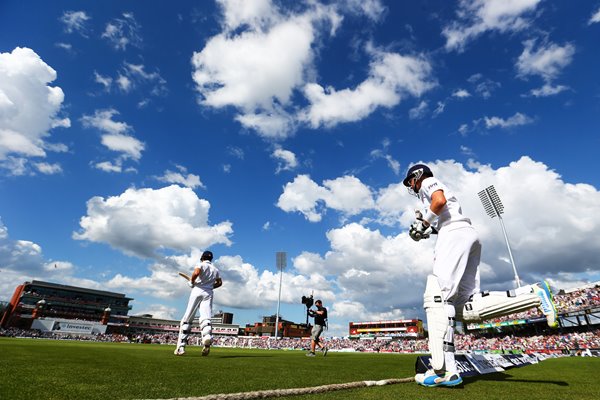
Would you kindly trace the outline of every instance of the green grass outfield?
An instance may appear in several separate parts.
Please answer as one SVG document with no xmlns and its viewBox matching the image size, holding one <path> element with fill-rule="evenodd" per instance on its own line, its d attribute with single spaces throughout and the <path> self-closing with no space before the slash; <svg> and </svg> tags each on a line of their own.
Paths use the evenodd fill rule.
<svg viewBox="0 0 600 400">
<path fill-rule="evenodd" d="M 174 346 L 4 338 L 0 336 L 0 399 L 151 399 L 200 396 L 211 394 L 314 386 L 338 383 L 408 377 L 414 374 L 415 355 L 344 353 L 330 352 L 328 356 L 306 357 L 304 352 L 213 348 L 209 357 L 201 357 L 200 348 L 190 346 L 185 357 L 173 356 Z M 600 358 L 583 357 L 571 357 L 547 360 L 536 365 L 512 369 L 505 372 L 465 379 L 465 384 L 454 388 L 423 388 L 413 382 L 385 386 L 354 389 L 311 395 L 285 397 L 289 399 L 455 399 L 459 396 L 466 399 L 571 399 L 600 399 Z"/>
</svg>

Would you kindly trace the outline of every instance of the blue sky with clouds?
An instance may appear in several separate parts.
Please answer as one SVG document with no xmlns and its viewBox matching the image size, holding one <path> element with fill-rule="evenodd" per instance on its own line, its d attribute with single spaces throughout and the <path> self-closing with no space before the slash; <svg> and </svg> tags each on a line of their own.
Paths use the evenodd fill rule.
<svg viewBox="0 0 600 400">
<path fill-rule="evenodd" d="M 235 313 L 236 323 L 248 324 L 276 311 L 279 278 L 275 266 L 275 252 L 287 251 L 288 265 L 283 276 L 282 317 L 300 322 L 306 317 L 299 298 L 313 292 L 331 309 L 330 334 L 346 334 L 348 321 L 423 317 L 421 302 L 426 275 L 431 271 L 434 240 L 413 243 L 406 234 L 418 205 L 400 183 L 409 165 L 424 161 L 457 194 L 483 241 L 482 286 L 488 290 L 513 287 L 511 266 L 499 223 L 487 217 L 476 193 L 493 184 L 505 205 L 505 221 L 520 277 L 528 283 L 547 277 L 556 288 L 568 288 L 600 279 L 600 178 L 600 93 L 599 72 L 600 3 L 532 0 L 422 1 L 418 2 L 221 0 L 195 3 L 183 1 L 27 2 L 5 1 L 0 6 L 0 299 L 8 300 L 17 284 L 36 279 L 122 292 L 135 298 L 132 312 L 179 319 L 189 290 L 175 272 L 191 270 L 204 249 L 213 250 L 226 282 L 216 295 L 215 308 Z"/>
</svg>

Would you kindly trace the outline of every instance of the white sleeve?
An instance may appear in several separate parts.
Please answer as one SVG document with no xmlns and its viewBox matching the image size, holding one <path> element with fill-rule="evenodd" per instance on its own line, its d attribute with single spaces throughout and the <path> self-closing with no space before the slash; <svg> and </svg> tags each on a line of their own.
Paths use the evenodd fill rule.
<svg viewBox="0 0 600 400">
<path fill-rule="evenodd" d="M 425 179 L 422 183 L 421 189 L 424 193 L 430 204 L 431 200 L 431 197 L 433 193 L 439 190 L 446 191 L 445 187 L 439 180 L 434 177 L 430 177 Z"/>
</svg>

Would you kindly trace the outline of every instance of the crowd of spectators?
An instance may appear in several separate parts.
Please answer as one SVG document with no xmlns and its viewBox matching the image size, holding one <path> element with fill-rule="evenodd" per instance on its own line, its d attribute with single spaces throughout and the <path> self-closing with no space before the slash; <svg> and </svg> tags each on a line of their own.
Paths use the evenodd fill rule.
<svg viewBox="0 0 600 400">
<path fill-rule="evenodd" d="M 507 335 L 503 336 L 499 335 L 487 337 L 479 336 L 470 334 L 457 336 L 456 346 L 467 351 L 480 350 L 509 350 L 536 351 L 574 350 L 579 349 L 600 349 L 600 329 L 596 329 L 591 331 L 579 332 L 561 333 L 529 336 Z"/>
<path fill-rule="evenodd" d="M 600 286 L 596 285 L 595 287 L 584 288 L 566 293 L 560 293 L 554 297 L 557 304 L 557 308 L 559 313 L 571 312 L 589 308 L 600 307 Z"/>
<path fill-rule="evenodd" d="M 455 344 L 458 349 L 465 351 L 498 351 L 507 350 L 534 351 L 557 351 L 583 349 L 600 349 L 600 328 L 592 331 L 530 336 L 500 335 L 489 337 L 485 337 L 473 334 L 455 335 Z M 325 340 L 326 346 L 332 350 L 343 351 L 387 352 L 396 353 L 423 353 L 428 351 L 427 339 L 380 340 L 369 339 L 329 338 Z M 259 337 L 242 337 L 238 338 L 218 338 L 214 345 L 228 347 L 244 347 L 270 349 L 307 349 L 310 343 L 310 339 L 286 339 L 276 340 Z"/>
<path fill-rule="evenodd" d="M 6 328 L 8 329 L 0 328 L 0 337 L 13 337 L 32 338 L 45 339 L 68 340 L 93 341 L 100 342 L 127 342 L 132 341 L 127 336 L 119 334 L 99 334 L 95 335 L 81 334 L 70 334 L 54 332 L 44 332 L 34 329 Z"/>
<path fill-rule="evenodd" d="M 509 335 L 501 335 L 485 336 L 473 334 L 456 334 L 455 339 L 456 348 L 466 352 L 479 351 L 501 351 L 516 350 L 526 352 L 534 351 L 539 352 L 551 352 L 590 349 L 600 349 L 600 328 L 590 331 L 527 336 Z M 379 352 L 394 353 L 426 353 L 428 349 L 427 339 L 412 339 L 390 340 L 335 338 L 327 338 L 323 341 L 330 350 L 339 351 Z M 74 340 L 87 340 L 109 342 L 121 342 L 150 343 L 176 345 L 176 334 L 127 336 L 116 334 L 86 335 L 69 335 L 53 333 L 42 333 L 36 330 L 29 330 L 10 328 L 0 330 L 0 336 Z M 214 346 L 221 347 L 265 349 L 305 350 L 310 347 L 310 338 L 285 338 L 277 340 L 265 337 L 238 337 L 216 336 L 214 342 Z M 199 345 L 201 338 L 191 335 L 190 345 Z"/>
<path fill-rule="evenodd" d="M 574 290 L 567 292 L 561 291 L 553 297 L 559 314 L 585 310 L 591 308 L 600 307 L 600 286 L 597 285 L 593 287 L 587 287 Z M 523 319 L 544 319 L 544 316 L 536 307 L 526 311 L 484 321 L 484 323 L 497 323 L 507 321 Z"/>
</svg>

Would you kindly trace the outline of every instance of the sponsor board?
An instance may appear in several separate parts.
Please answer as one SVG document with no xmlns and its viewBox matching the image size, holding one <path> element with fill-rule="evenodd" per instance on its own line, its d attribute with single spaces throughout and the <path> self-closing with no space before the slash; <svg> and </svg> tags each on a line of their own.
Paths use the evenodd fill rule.
<svg viewBox="0 0 600 400">
<path fill-rule="evenodd" d="M 456 362 L 458 370 L 461 375 L 466 377 L 479 375 L 480 374 L 475 367 L 467 358 L 465 355 L 458 355 L 454 358 L 456 358 Z"/>
<path fill-rule="evenodd" d="M 473 366 L 477 370 L 479 374 L 484 374 L 496 372 L 501 372 L 505 369 L 492 359 L 489 359 L 482 354 L 466 354 L 467 359 Z"/>
<path fill-rule="evenodd" d="M 510 368 L 514 366 L 515 365 L 500 354 L 483 354 L 483 358 L 484 357 L 494 365 L 504 369 Z"/>
<path fill-rule="evenodd" d="M 528 365 L 534 364 L 538 362 L 537 357 L 526 354 L 508 354 L 503 356 L 506 358 L 516 366 L 518 367 Z"/>
<path fill-rule="evenodd" d="M 532 354 L 457 354 L 455 357 L 459 373 L 464 377 L 476 376 L 486 374 L 498 372 L 502 372 L 506 369 L 535 364 L 539 361 L 536 355 Z M 415 365 L 415 369 L 416 373 L 423 373 L 431 368 L 431 356 L 426 355 L 422 356 L 418 356 Z"/>
<path fill-rule="evenodd" d="M 234 335 L 238 336 L 239 330 L 237 327 L 221 327 L 213 326 L 212 330 L 213 334 Z"/>
<path fill-rule="evenodd" d="M 70 320 L 40 319 L 35 319 L 32 323 L 31 328 L 39 330 L 43 332 L 48 332 L 64 334 L 80 334 L 84 335 L 103 334 L 106 332 L 106 325 L 104 325 L 90 321 Z"/>
<path fill-rule="evenodd" d="M 458 370 L 460 374 L 464 377 L 475 376 L 480 374 L 477 370 L 469 361 L 465 355 L 456 355 L 455 357 Z M 431 368 L 431 356 L 427 355 L 428 356 L 418 356 L 416 362 L 415 367 L 416 373 L 423 373 Z"/>
</svg>

